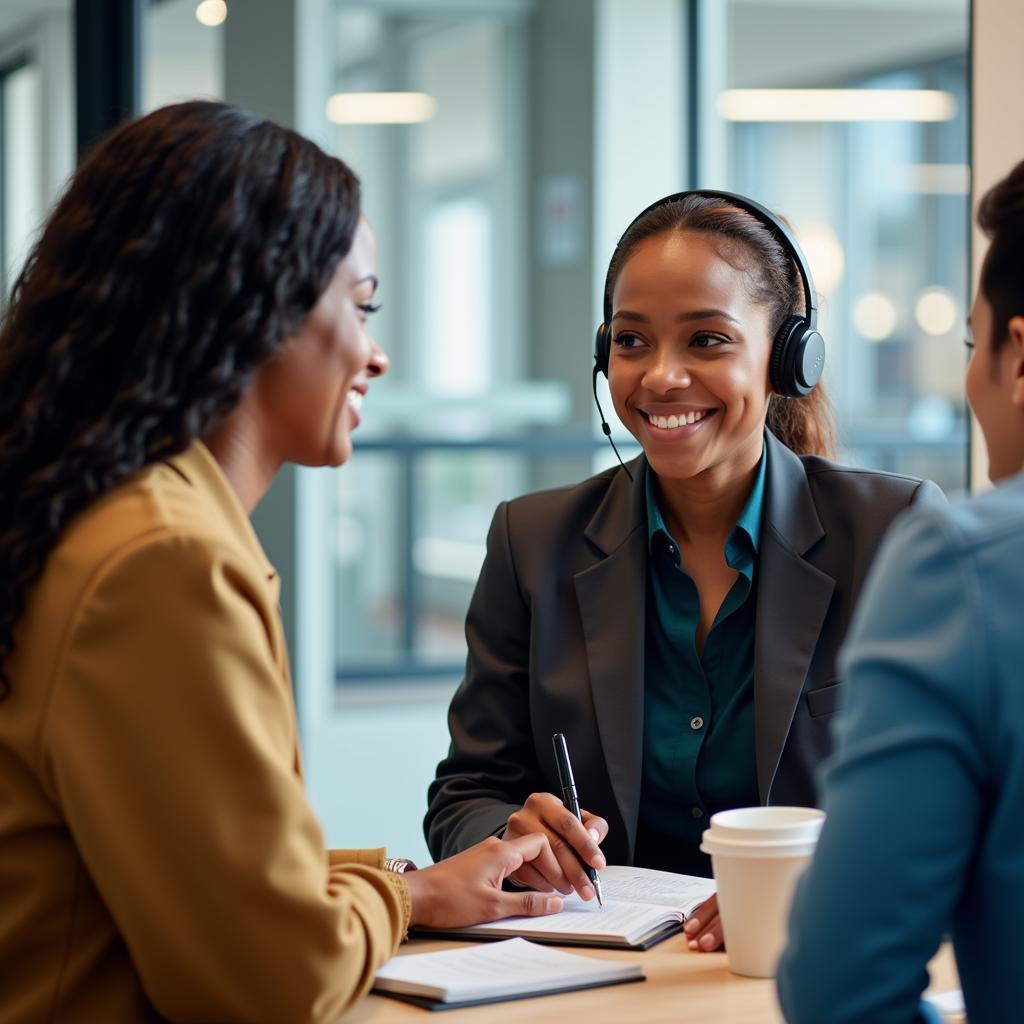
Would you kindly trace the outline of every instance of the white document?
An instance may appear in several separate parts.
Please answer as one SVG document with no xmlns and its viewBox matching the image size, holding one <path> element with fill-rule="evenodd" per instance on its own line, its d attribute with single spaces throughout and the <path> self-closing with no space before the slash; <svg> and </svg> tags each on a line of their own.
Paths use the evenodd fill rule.
<svg viewBox="0 0 1024 1024">
<path fill-rule="evenodd" d="M 612 865 L 600 872 L 603 893 L 608 900 L 677 907 L 683 914 L 685 920 L 716 891 L 715 881 L 711 879 L 643 868 Z"/>
<path fill-rule="evenodd" d="M 953 1018 L 962 1017 L 966 1012 L 962 991 L 958 989 L 924 996 L 924 999 L 928 1002 L 945 1017 Z"/>
<path fill-rule="evenodd" d="M 610 866 L 600 872 L 604 901 L 602 908 L 595 899 L 584 903 L 575 892 L 565 898 L 565 907 L 560 913 L 538 917 L 515 917 L 455 930 L 447 934 L 462 936 L 522 936 L 542 941 L 625 947 L 646 944 L 656 935 L 681 923 L 716 890 L 714 880 L 648 869 L 622 866 Z"/>
<path fill-rule="evenodd" d="M 625 964 L 578 955 L 516 939 L 436 952 L 395 956 L 379 969 L 373 986 L 376 990 L 453 1002 L 496 998 L 604 984 L 644 977 L 640 964 Z"/>
<path fill-rule="evenodd" d="M 565 938 L 582 937 L 611 942 L 633 943 L 659 926 L 683 921 L 682 912 L 671 907 L 606 900 L 601 908 L 595 900 L 584 902 L 576 894 L 565 897 L 565 908 L 559 913 L 537 917 L 515 917 L 482 924 L 473 928 L 472 933 L 524 934 Z"/>
</svg>

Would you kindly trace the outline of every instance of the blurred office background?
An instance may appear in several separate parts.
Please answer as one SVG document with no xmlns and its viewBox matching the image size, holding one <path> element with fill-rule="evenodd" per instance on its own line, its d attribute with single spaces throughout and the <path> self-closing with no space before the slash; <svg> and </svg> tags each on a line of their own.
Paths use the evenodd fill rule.
<svg viewBox="0 0 1024 1024">
<path fill-rule="evenodd" d="M 289 471 L 257 512 L 257 525 L 286 582 L 283 607 L 293 653 L 310 789 L 333 845 L 386 844 L 395 851 L 427 860 L 420 830 L 426 786 L 446 745 L 445 709 L 464 660 L 463 620 L 496 502 L 527 490 L 577 481 L 613 459 L 599 433 L 590 386 L 592 342 L 607 261 L 621 231 L 640 208 L 661 195 L 696 185 L 742 191 L 787 215 L 807 251 L 819 291 L 829 360 L 825 378 L 839 416 L 844 461 L 933 478 L 952 496 L 967 487 L 969 454 L 962 381 L 969 286 L 969 0 L 361 0 L 153 0 L 139 5 L 139 109 L 194 95 L 227 98 L 292 124 L 353 165 L 364 182 L 365 208 L 378 234 L 382 309 L 372 327 L 393 361 L 391 374 L 371 387 L 353 461 L 341 471 Z M 75 160 L 74 5 L 66 0 L 0 0 L 0 248 L 6 293 L 43 214 Z"/>
</svg>

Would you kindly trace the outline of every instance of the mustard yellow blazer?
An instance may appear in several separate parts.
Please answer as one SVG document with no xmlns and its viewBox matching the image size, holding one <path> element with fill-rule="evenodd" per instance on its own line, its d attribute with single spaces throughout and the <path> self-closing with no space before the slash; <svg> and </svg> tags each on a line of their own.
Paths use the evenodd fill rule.
<svg viewBox="0 0 1024 1024">
<path fill-rule="evenodd" d="M 382 872 L 383 851 L 329 851 L 304 791 L 294 704 L 278 607 L 278 579 L 229 483 L 206 447 L 197 441 L 184 454 L 150 467 L 91 506 L 67 528 L 30 593 L 8 669 L 13 688 L 0 713 L 0 1023 L 39 1021 L 102 1024 L 153 1020 L 288 1023 L 332 1020 L 366 991 L 378 966 L 393 954 L 409 922 L 409 893 L 399 876 Z"/>
</svg>

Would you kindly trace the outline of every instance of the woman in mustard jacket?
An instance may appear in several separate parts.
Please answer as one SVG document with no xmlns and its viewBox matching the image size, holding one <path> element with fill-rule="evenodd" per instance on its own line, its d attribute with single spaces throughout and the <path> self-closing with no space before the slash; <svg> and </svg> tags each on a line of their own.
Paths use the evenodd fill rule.
<svg viewBox="0 0 1024 1024">
<path fill-rule="evenodd" d="M 290 1022 L 332 1020 L 369 988 L 377 966 L 392 955 L 411 922 L 448 926 L 512 914 L 556 911 L 561 899 L 501 892 L 502 879 L 529 860 L 552 858 L 546 838 L 531 835 L 510 850 L 495 839 L 437 866 L 406 874 L 384 871 L 383 851 L 328 851 L 304 791 L 287 655 L 277 606 L 278 580 L 247 518 L 284 462 L 337 466 L 346 461 L 368 383 L 388 365 L 366 330 L 376 285 L 374 235 L 361 215 L 358 181 L 346 166 L 296 134 L 226 105 L 197 102 L 167 108 L 114 130 L 85 159 L 50 217 L 13 293 L 0 333 L 0 914 L 0 1020 L 116 1023 L 149 1019 Z"/>
</svg>

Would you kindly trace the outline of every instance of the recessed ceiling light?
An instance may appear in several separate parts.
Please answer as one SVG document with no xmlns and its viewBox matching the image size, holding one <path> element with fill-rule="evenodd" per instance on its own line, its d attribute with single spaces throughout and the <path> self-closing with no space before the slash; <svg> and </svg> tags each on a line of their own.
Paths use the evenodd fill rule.
<svg viewBox="0 0 1024 1024">
<path fill-rule="evenodd" d="M 918 325 L 927 334 L 938 337 L 948 334 L 956 324 L 959 316 L 956 300 L 948 290 L 940 286 L 933 286 L 922 291 L 915 306 L 915 314 Z"/>
<path fill-rule="evenodd" d="M 195 15 L 197 20 L 206 27 L 215 27 L 223 24 L 227 17 L 228 12 L 225 0 L 202 0 L 196 7 Z"/>
<path fill-rule="evenodd" d="M 717 101 L 718 112 L 725 120 L 778 122 L 795 121 L 824 122 L 873 121 L 900 121 L 923 122 L 951 120 L 956 114 L 956 101 L 953 94 L 939 90 L 886 89 L 732 89 L 720 94 Z"/>
<path fill-rule="evenodd" d="M 329 120 L 338 124 L 395 124 L 424 122 L 433 117 L 437 108 L 437 100 L 428 94 L 416 92 L 369 92 L 365 93 L 339 93 L 331 96 L 327 103 L 326 113 Z"/>
<path fill-rule="evenodd" d="M 853 307 L 853 319 L 855 327 L 862 336 L 872 341 L 881 341 L 891 336 L 896 326 L 897 318 L 895 306 L 889 297 L 879 292 L 864 292 L 856 300 Z"/>
</svg>

